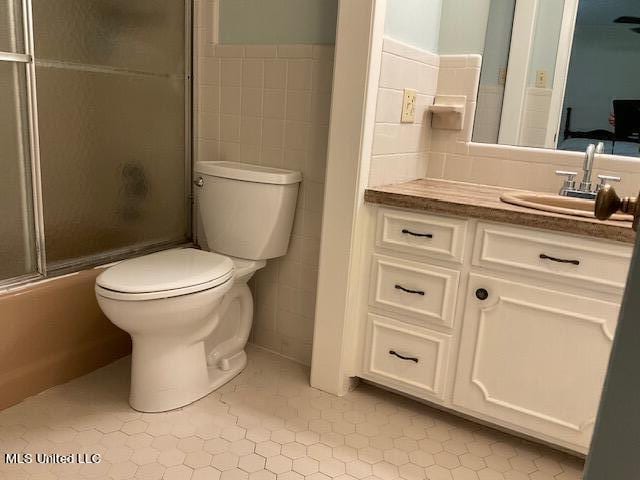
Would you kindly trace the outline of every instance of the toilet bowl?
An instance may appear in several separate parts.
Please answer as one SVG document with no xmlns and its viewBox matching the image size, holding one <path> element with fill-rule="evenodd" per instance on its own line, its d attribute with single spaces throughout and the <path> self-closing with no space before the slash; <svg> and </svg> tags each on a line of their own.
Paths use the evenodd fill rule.
<svg viewBox="0 0 640 480">
<path fill-rule="evenodd" d="M 227 162 L 200 162 L 196 170 L 204 176 L 198 184 L 202 190 L 198 196 L 203 224 L 211 252 L 192 248 L 172 249 L 121 262 L 107 269 L 97 277 L 95 289 L 99 306 L 112 323 L 128 333 L 132 339 L 131 385 L 129 402 L 134 409 L 145 412 L 161 412 L 181 407 L 201 398 L 229 381 L 243 370 L 247 361 L 244 349 L 250 334 L 253 317 L 253 299 L 247 283 L 256 271 L 264 267 L 267 259 L 285 255 L 292 227 L 300 173 Z"/>
</svg>

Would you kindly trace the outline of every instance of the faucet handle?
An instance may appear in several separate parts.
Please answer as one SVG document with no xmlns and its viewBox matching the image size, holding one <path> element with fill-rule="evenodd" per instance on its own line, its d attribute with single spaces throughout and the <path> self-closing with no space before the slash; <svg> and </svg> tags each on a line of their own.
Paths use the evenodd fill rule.
<svg viewBox="0 0 640 480">
<path fill-rule="evenodd" d="M 599 183 L 596 188 L 596 192 L 598 192 L 604 189 L 608 183 L 619 182 L 621 181 L 621 177 L 617 176 L 603 175 L 598 175 Z"/>
<path fill-rule="evenodd" d="M 554 173 L 557 175 L 566 177 L 567 181 L 574 181 L 577 176 L 577 172 L 559 170 Z"/>
<path fill-rule="evenodd" d="M 570 190 L 575 190 L 576 186 L 576 182 L 577 172 L 559 170 L 555 172 L 556 175 L 566 177 L 562 188 L 560 191 L 560 195 L 566 195 L 566 192 Z"/>
</svg>

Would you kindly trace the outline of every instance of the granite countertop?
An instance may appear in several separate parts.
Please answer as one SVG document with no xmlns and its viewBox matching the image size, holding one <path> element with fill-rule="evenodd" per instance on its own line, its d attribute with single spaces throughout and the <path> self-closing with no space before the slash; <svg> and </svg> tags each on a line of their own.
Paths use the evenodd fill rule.
<svg viewBox="0 0 640 480">
<path fill-rule="evenodd" d="M 599 238 L 627 243 L 635 243 L 635 233 L 630 222 L 618 221 L 607 221 L 603 222 L 593 219 L 547 212 L 508 204 L 501 201 L 500 197 L 503 193 L 518 191 L 505 188 L 435 179 L 422 179 L 404 183 L 370 188 L 365 191 L 365 201 L 372 204 L 426 211 L 432 213 L 476 218 L 486 220 Z"/>
</svg>

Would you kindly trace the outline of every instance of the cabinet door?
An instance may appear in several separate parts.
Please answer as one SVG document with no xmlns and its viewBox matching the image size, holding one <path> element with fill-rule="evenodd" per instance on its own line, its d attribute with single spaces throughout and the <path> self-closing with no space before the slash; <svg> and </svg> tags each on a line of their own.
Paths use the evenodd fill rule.
<svg viewBox="0 0 640 480">
<path fill-rule="evenodd" d="M 504 426 L 581 451 L 586 451 L 592 433 L 619 311 L 617 304 L 535 287 L 531 285 L 471 274 L 463 327 L 453 404 Z"/>
</svg>

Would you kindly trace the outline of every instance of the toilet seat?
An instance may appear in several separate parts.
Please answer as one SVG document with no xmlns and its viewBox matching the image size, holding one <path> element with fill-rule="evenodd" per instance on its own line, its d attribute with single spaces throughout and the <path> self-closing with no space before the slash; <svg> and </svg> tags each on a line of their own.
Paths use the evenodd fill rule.
<svg viewBox="0 0 640 480">
<path fill-rule="evenodd" d="M 140 301 L 175 297 L 204 291 L 223 286 L 234 277 L 234 262 L 228 257 L 191 248 L 169 250 L 124 261 L 104 271 L 96 278 L 96 293 L 104 297 L 119 300 Z"/>
</svg>

